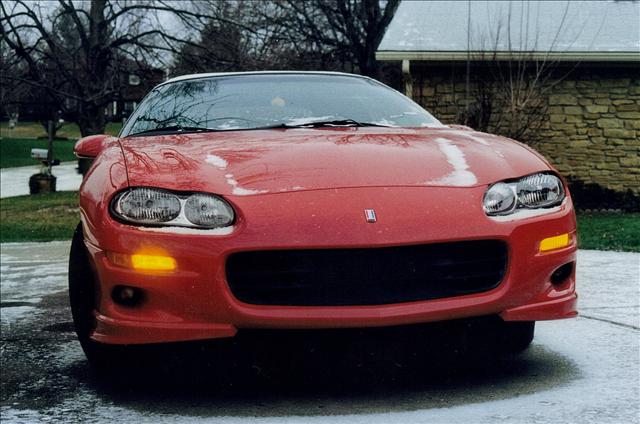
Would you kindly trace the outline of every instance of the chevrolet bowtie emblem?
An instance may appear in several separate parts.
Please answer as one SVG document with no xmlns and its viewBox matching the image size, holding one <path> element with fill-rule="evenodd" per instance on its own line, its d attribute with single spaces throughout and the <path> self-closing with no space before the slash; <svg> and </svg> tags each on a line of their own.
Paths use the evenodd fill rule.
<svg viewBox="0 0 640 424">
<path fill-rule="evenodd" d="M 370 223 L 375 223 L 377 220 L 375 211 L 372 209 L 365 209 L 365 217 L 367 222 Z"/>
</svg>

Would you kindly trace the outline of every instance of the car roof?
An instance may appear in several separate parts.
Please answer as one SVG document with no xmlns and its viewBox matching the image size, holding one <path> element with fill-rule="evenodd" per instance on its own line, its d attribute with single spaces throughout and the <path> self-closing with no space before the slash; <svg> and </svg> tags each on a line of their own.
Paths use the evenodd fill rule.
<svg viewBox="0 0 640 424">
<path fill-rule="evenodd" d="M 276 75 L 280 74 L 287 75 L 314 75 L 337 76 L 343 76 L 367 79 L 372 79 L 366 76 L 355 74 L 341 72 L 323 71 L 249 71 L 247 72 L 227 72 L 205 73 L 200 73 L 183 75 L 172 78 L 159 84 L 158 87 L 167 84 L 179 81 L 213 77 L 230 76 L 264 75 Z"/>
</svg>

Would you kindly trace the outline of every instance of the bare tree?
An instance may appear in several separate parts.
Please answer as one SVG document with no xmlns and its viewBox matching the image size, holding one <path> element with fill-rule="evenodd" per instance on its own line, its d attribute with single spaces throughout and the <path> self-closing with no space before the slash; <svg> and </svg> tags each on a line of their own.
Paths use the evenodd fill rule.
<svg viewBox="0 0 640 424">
<path fill-rule="evenodd" d="M 382 8 L 379 2 L 368 1 L 360 2 L 340 0 L 329 1 L 325 0 L 264 0 L 259 2 L 211 0 L 205 3 L 199 1 L 200 6 L 206 3 L 211 19 L 201 31 L 195 45 L 186 45 L 176 56 L 175 73 L 206 71 L 237 71 L 263 69 L 294 69 L 353 70 L 356 65 L 362 73 L 377 74 L 377 69 L 374 54 L 386 27 L 397 7 L 399 0 L 388 3 Z"/>
<path fill-rule="evenodd" d="M 401 0 L 316 0 L 312 1 L 278 0 L 250 3 L 238 1 L 203 0 L 198 2 L 113 0 L 93 0 L 89 2 L 76 2 L 71 0 L 43 3 L 15 0 L 0 3 L 0 44 L 11 54 L 3 58 L 0 76 L 4 85 L 28 85 L 32 91 L 37 91 L 66 116 L 78 124 L 83 135 L 103 132 L 106 124 L 105 107 L 118 96 L 123 84 L 123 76 L 133 68 L 168 67 L 177 54 L 179 70 L 233 70 L 326 67 L 351 60 L 363 74 L 377 76 L 378 72 L 375 51 Z M 162 27 L 161 15 L 183 30 L 177 31 Z"/>
<path fill-rule="evenodd" d="M 291 54 L 294 46 L 288 45 L 281 26 L 277 24 L 278 9 L 274 3 L 269 1 L 254 2 L 247 8 L 248 2 L 234 1 L 210 1 L 199 5 L 207 4 L 207 13 L 211 16 L 193 44 L 184 45 L 176 56 L 173 72 L 178 73 L 225 71 L 239 71 L 292 68 Z"/>
<path fill-rule="evenodd" d="M 569 70 L 562 71 L 551 53 L 558 48 L 558 41 L 563 33 L 570 3 L 567 2 L 559 24 L 556 28 L 547 28 L 553 35 L 550 45 L 542 52 L 537 45 L 541 29 L 531 24 L 528 9 L 521 7 L 519 16 L 514 16 L 511 3 L 509 3 L 506 17 L 498 21 L 491 34 L 474 34 L 475 47 L 469 45 L 469 55 L 467 61 L 467 96 L 465 108 L 461 111 L 462 119 L 466 124 L 482 131 L 489 130 L 516 139 L 526 140 L 531 143 L 535 142 L 538 132 L 544 123 L 548 107 L 547 98 L 549 91 L 564 79 L 576 65 Z M 516 19 L 520 33 L 516 42 L 512 38 L 512 24 Z M 470 76 L 471 62 L 476 68 L 473 85 Z M 471 3 L 469 3 L 469 12 L 471 15 Z M 472 34 L 472 27 L 467 30 Z"/>
<path fill-rule="evenodd" d="M 134 65 L 138 67 L 161 66 L 165 61 L 162 56 L 177 51 L 179 46 L 190 43 L 189 36 L 178 36 L 163 28 L 158 13 L 170 14 L 175 21 L 183 23 L 186 29 L 194 28 L 209 18 L 201 11 L 193 10 L 187 2 L 142 2 L 123 0 L 93 0 L 89 2 L 75 2 L 71 0 L 60 0 L 56 3 L 38 3 L 16 0 L 12 2 L 0 2 L 0 40 L 12 54 L 4 61 L 1 76 L 3 84 L 25 84 L 43 90 L 50 101 L 77 123 L 83 136 L 103 132 L 106 124 L 104 108 L 116 97 L 121 86 L 122 74 Z M 13 72 L 19 62 L 22 73 Z"/>
<path fill-rule="evenodd" d="M 375 58 L 375 53 L 398 7 L 400 0 L 388 0 L 384 2 L 377 0 L 318 0 L 312 1 L 282 0 L 275 3 L 279 13 L 279 18 L 276 22 L 281 25 L 291 44 L 310 51 L 316 50 L 328 50 L 339 56 L 345 56 L 355 64 L 361 74 L 379 78 L 379 65 Z"/>
</svg>

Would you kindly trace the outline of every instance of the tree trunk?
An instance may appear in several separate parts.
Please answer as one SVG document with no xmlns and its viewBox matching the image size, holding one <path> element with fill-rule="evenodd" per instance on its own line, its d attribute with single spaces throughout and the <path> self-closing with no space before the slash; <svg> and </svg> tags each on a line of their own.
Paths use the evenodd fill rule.
<svg viewBox="0 0 640 424">
<path fill-rule="evenodd" d="M 375 79 L 380 79 L 379 68 L 378 63 L 375 57 L 375 46 L 369 45 L 365 47 L 365 51 L 359 55 L 359 63 L 360 73 Z"/>
<path fill-rule="evenodd" d="M 49 129 L 49 120 L 41 120 L 40 123 L 42 126 L 46 134 L 48 135 Z M 56 139 L 57 130 L 61 128 L 54 122 L 54 124 L 52 127 L 52 139 Z"/>
<path fill-rule="evenodd" d="M 87 91 L 90 93 L 99 93 L 104 90 L 104 84 L 108 79 L 109 66 L 111 52 L 104 47 L 108 45 L 109 38 L 107 24 L 105 20 L 105 12 L 107 4 L 106 0 L 92 0 L 89 12 L 89 29 L 88 44 L 85 49 L 86 59 L 91 76 Z M 101 134 L 105 132 L 106 121 L 104 111 L 104 107 L 99 105 L 101 99 L 96 102 L 82 104 L 78 119 L 78 123 L 82 137 L 97 134 Z"/>
<path fill-rule="evenodd" d="M 53 131 L 52 138 L 55 139 L 57 138 L 57 131 L 58 131 L 64 126 L 64 122 L 62 121 L 61 123 L 60 118 L 55 117 L 57 118 L 53 118 L 54 124 L 52 128 Z M 40 123 L 43 127 L 44 130 L 46 134 L 48 134 L 49 128 L 48 124 L 49 120 L 41 120 Z M 67 137 L 63 137 L 63 139 L 65 138 Z"/>
<path fill-rule="evenodd" d="M 80 129 L 81 136 L 84 137 L 97 134 L 104 134 L 106 125 L 106 121 L 103 107 L 90 106 L 83 109 L 78 118 L 77 123 Z"/>
</svg>

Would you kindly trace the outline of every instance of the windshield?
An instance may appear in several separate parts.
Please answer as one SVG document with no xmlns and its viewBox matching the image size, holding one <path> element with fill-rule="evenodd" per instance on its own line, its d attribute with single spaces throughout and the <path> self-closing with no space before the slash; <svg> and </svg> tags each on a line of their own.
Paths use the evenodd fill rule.
<svg viewBox="0 0 640 424">
<path fill-rule="evenodd" d="M 418 105 L 404 96 L 380 83 L 365 78 L 335 75 L 309 74 L 254 74 L 231 76 L 209 77 L 174 82 L 157 87 L 145 98 L 123 128 L 122 136 L 165 130 L 170 132 L 193 131 L 198 129 L 219 130 L 246 130 L 278 126 L 293 126 L 316 122 L 354 122 L 360 125 L 415 127 L 441 125 L 438 121 Z"/>
</svg>

